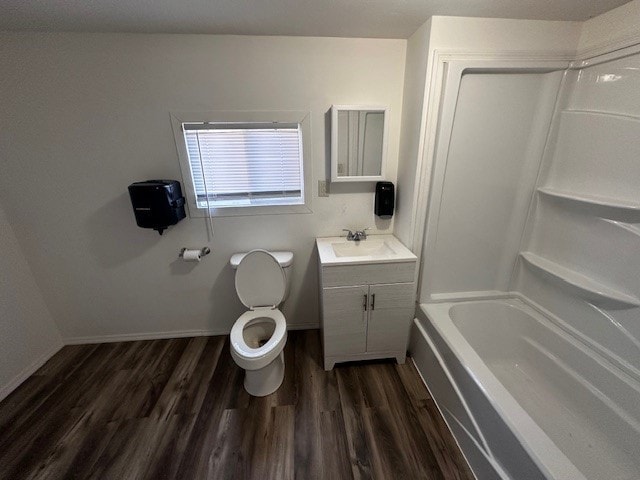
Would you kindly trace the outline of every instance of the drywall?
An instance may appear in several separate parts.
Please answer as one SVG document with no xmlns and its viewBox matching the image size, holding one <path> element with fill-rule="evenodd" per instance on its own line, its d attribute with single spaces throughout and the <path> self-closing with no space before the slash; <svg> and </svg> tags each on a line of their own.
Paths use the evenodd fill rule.
<svg viewBox="0 0 640 480">
<path fill-rule="evenodd" d="M 633 1 L 583 22 L 578 47 L 580 57 L 585 58 L 640 42 L 640 0 Z"/>
<path fill-rule="evenodd" d="M 318 326 L 318 297 L 315 237 L 341 234 L 341 228 L 373 227 L 373 232 L 391 232 L 393 221 L 376 221 L 373 212 L 373 184 L 332 185 L 330 198 L 317 198 L 317 180 L 328 178 L 328 114 L 331 104 L 380 104 L 390 106 L 388 165 L 389 181 L 396 178 L 406 40 L 164 35 L 3 33 L 0 37 L 0 105 L 0 157 L 3 163 L 0 181 L 0 196 L 51 312 L 67 342 L 228 332 L 243 309 L 235 294 L 233 272 L 227 263 L 232 253 L 257 248 L 292 250 L 295 254 L 292 291 L 284 310 L 291 327 Z M 212 110 L 305 110 L 311 112 L 312 146 L 305 159 L 313 163 L 313 213 L 215 218 L 212 253 L 199 264 L 186 264 L 177 259 L 181 247 L 200 247 L 208 244 L 204 218 L 186 219 L 162 235 L 136 227 L 127 194 L 128 183 L 149 178 L 181 178 L 169 112 Z"/>
<path fill-rule="evenodd" d="M 501 19 L 494 18 L 490 19 L 459 17 L 442 17 L 432 17 L 429 45 L 430 50 L 444 50 L 448 51 L 461 50 L 469 52 L 486 53 L 525 51 L 544 53 L 555 56 L 565 54 L 570 56 L 574 54 L 580 34 L 581 22 L 544 21 Z"/>
<path fill-rule="evenodd" d="M 0 344 L 0 401 L 4 398 L 58 350 L 62 347 L 62 340 L 54 323 L 12 229 L 1 206 L 0 207 L 0 271 Z"/>
<path fill-rule="evenodd" d="M 407 47 L 403 96 L 402 124 L 398 165 L 398 187 L 396 191 L 396 205 L 395 234 L 408 248 L 413 249 L 413 219 L 415 208 L 416 173 L 418 169 L 418 160 L 421 156 L 424 124 L 426 117 L 424 113 L 425 93 L 431 24 L 430 20 L 422 25 L 407 41 Z"/>
</svg>

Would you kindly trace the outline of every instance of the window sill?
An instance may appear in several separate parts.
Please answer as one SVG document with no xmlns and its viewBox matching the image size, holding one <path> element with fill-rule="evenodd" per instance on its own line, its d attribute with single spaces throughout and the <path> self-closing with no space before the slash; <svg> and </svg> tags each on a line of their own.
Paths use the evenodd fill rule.
<svg viewBox="0 0 640 480">
<path fill-rule="evenodd" d="M 234 207 L 219 207 L 210 209 L 212 217 L 250 216 L 269 215 L 302 214 L 309 214 L 313 212 L 308 205 L 300 204 L 298 205 L 282 205 L 260 206 Z M 189 205 L 189 218 L 204 218 L 208 216 L 206 208 L 198 208 L 193 205 Z"/>
</svg>

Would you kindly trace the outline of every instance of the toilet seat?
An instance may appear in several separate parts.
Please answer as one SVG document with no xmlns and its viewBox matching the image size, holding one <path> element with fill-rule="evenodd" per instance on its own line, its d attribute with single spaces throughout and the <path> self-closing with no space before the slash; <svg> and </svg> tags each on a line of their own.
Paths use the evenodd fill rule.
<svg viewBox="0 0 640 480">
<path fill-rule="evenodd" d="M 266 366 L 278 357 L 283 349 L 287 339 L 286 320 L 281 311 L 276 308 L 270 308 L 258 308 L 246 312 L 237 319 L 233 326 L 230 334 L 231 350 L 232 356 L 238 365 L 245 370 L 256 370 Z M 275 326 L 273 333 L 267 342 L 262 346 L 258 348 L 253 348 L 249 346 L 245 340 L 244 334 L 245 328 L 261 321 L 274 322 Z"/>
<path fill-rule="evenodd" d="M 235 286 L 238 297 L 245 306 L 251 309 L 258 307 L 277 307 L 283 300 L 286 290 L 286 275 L 278 260 L 269 252 L 265 250 L 255 249 L 245 255 L 237 268 L 235 278 Z"/>
</svg>

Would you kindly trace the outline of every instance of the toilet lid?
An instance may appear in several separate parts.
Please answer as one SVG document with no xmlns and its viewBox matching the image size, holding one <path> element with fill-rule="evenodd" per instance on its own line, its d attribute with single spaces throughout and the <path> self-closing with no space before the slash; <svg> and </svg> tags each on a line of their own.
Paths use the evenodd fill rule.
<svg viewBox="0 0 640 480">
<path fill-rule="evenodd" d="M 238 297 L 245 306 L 251 309 L 262 306 L 277 306 L 282 302 L 286 287 L 286 279 L 284 271 L 275 258 L 268 252 L 264 250 L 254 250 L 245 255 L 237 268 L 235 278 L 235 285 Z"/>
</svg>

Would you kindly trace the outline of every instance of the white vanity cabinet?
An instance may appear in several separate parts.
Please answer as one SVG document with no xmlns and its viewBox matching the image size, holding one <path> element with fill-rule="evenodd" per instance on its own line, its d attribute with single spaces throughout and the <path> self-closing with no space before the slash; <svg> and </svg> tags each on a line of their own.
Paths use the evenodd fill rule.
<svg viewBox="0 0 640 480">
<path fill-rule="evenodd" d="M 399 363 L 404 363 L 410 325 L 415 313 L 415 283 L 390 284 L 369 285 L 369 293 L 370 302 L 368 311 L 369 315 L 367 327 L 367 352 L 400 352 L 401 357 L 396 354 Z"/>
<path fill-rule="evenodd" d="M 324 357 L 325 355 L 325 367 L 327 356 L 332 357 L 340 355 L 361 354 L 367 351 L 367 332 L 368 314 L 365 308 L 369 286 L 361 285 L 360 286 L 323 288 L 321 302 Z"/>
<path fill-rule="evenodd" d="M 382 261 L 375 263 L 376 258 L 352 259 L 351 264 L 344 261 L 331 262 L 320 248 L 320 241 L 325 239 L 318 239 L 321 300 L 322 330 L 325 369 L 330 370 L 338 362 L 383 358 L 394 358 L 400 363 L 404 363 L 410 326 L 415 310 L 415 278 L 416 258 L 403 246 L 405 256 L 401 261 Z M 395 247 L 394 252 L 401 249 Z"/>
</svg>

